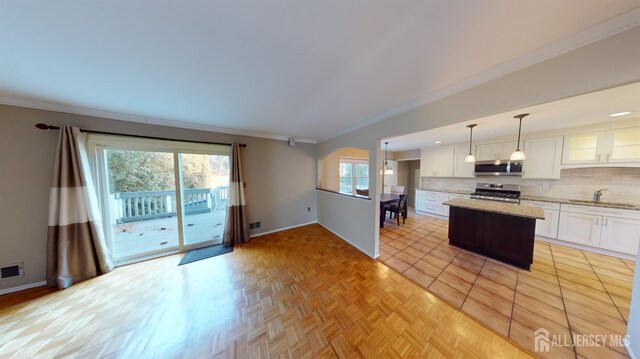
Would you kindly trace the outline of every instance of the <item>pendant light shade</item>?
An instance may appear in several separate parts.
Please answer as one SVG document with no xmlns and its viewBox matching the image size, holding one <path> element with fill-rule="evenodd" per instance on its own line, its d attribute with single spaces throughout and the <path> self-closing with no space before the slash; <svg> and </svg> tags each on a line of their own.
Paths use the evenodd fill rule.
<svg viewBox="0 0 640 359">
<path fill-rule="evenodd" d="M 388 143 L 390 142 L 385 142 L 385 155 L 384 170 L 384 174 L 387 175 L 393 175 L 393 169 L 388 166 L 387 156 L 388 154 Z"/>
<path fill-rule="evenodd" d="M 530 114 L 526 113 L 524 114 L 520 114 L 513 117 L 519 119 L 519 128 L 517 144 L 517 149 L 511 154 L 510 159 L 512 161 L 523 161 L 527 158 L 526 157 L 524 153 L 520 148 L 520 139 L 521 135 L 522 119 Z"/>
<path fill-rule="evenodd" d="M 469 154 L 465 157 L 464 162 L 467 163 L 473 163 L 476 161 L 472 151 L 472 138 L 473 128 L 478 125 L 476 124 L 471 124 L 467 126 L 470 130 L 470 134 L 469 149 Z"/>
</svg>

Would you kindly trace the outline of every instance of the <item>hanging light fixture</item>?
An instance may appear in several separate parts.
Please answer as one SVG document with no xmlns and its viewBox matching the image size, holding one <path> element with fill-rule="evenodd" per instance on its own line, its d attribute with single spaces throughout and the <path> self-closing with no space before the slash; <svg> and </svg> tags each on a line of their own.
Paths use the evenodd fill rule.
<svg viewBox="0 0 640 359">
<path fill-rule="evenodd" d="M 385 155 L 384 170 L 384 174 L 387 175 L 393 175 L 393 169 L 388 166 L 387 156 L 388 154 L 388 143 L 390 142 L 385 142 Z"/>
<path fill-rule="evenodd" d="M 517 149 L 511 154 L 510 159 L 512 161 L 522 161 L 526 159 L 526 157 L 524 153 L 520 148 L 520 141 L 521 133 L 522 119 L 530 114 L 527 113 L 523 113 L 525 114 L 520 114 L 513 117 L 519 119 L 519 129 L 518 136 Z"/>
<path fill-rule="evenodd" d="M 470 130 L 470 134 L 469 149 L 469 154 L 465 157 L 464 162 L 467 163 L 474 163 L 475 161 L 475 156 L 473 155 L 472 148 L 472 136 L 473 128 L 478 125 L 476 124 L 471 124 L 467 126 Z"/>
</svg>

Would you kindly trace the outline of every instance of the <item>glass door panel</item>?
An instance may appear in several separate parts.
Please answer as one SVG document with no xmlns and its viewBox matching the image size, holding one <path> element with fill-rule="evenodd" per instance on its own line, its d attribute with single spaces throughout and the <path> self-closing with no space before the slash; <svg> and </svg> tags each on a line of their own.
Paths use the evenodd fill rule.
<svg viewBox="0 0 640 359">
<path fill-rule="evenodd" d="M 143 256 L 174 250 L 179 248 L 174 157 L 173 153 L 142 151 L 106 149 L 105 153 L 108 187 L 108 204 L 111 232 L 111 246 L 115 259 L 120 262 Z"/>
<path fill-rule="evenodd" d="M 229 178 L 229 155 L 209 155 L 181 153 L 180 158 L 182 177 L 182 189 L 184 240 L 184 245 L 188 247 L 196 247 L 221 243 L 226 221 Z"/>
</svg>

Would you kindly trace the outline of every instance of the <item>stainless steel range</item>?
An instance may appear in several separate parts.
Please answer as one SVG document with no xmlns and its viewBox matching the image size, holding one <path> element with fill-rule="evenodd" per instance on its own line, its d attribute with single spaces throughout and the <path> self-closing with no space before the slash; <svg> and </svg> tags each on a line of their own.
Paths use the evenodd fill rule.
<svg viewBox="0 0 640 359">
<path fill-rule="evenodd" d="M 521 191 L 519 185 L 509 184 L 477 183 L 475 191 L 471 194 L 470 198 L 474 199 L 491 200 L 519 204 Z"/>
</svg>

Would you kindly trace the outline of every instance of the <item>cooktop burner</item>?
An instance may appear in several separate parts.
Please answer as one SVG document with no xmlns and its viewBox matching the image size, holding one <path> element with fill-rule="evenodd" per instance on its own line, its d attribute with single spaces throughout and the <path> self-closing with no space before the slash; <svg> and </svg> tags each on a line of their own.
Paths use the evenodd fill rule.
<svg viewBox="0 0 640 359">
<path fill-rule="evenodd" d="M 476 190 L 471 195 L 471 199 L 477 199 L 499 201 L 518 204 L 520 203 L 520 188 L 518 185 L 508 184 L 500 184 L 478 183 L 476 186 Z"/>
</svg>

